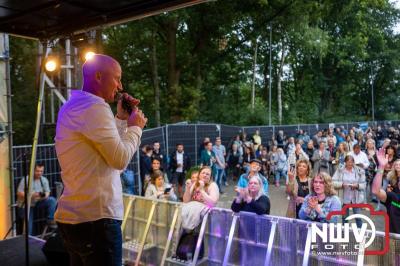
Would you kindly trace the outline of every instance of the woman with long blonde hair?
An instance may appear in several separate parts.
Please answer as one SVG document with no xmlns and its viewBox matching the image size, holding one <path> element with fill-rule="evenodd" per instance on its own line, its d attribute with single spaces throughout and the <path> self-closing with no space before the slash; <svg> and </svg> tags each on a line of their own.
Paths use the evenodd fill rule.
<svg viewBox="0 0 400 266">
<path fill-rule="evenodd" d="M 335 171 L 339 168 L 344 166 L 345 163 L 344 160 L 348 152 L 347 146 L 345 142 L 340 142 L 338 147 L 336 151 L 335 162 L 334 160 L 335 167 Z"/>
<path fill-rule="evenodd" d="M 365 152 L 367 156 L 369 161 L 369 165 L 365 172 L 367 183 L 368 186 L 370 186 L 375 175 L 377 167 L 378 162 L 377 157 L 377 153 L 376 149 L 375 140 L 374 140 L 370 138 L 366 142 L 366 147 Z"/>
<path fill-rule="evenodd" d="M 310 192 L 311 184 L 310 185 L 312 171 L 310 161 L 303 159 L 297 161 L 296 168 L 294 169 L 290 169 L 288 173 L 289 180 L 288 184 L 286 188 L 286 192 L 289 196 L 289 201 L 286 216 L 290 218 L 298 218 L 298 215 L 305 198 Z"/>
<path fill-rule="evenodd" d="M 320 172 L 320 173 L 313 177 L 311 181 L 311 185 L 310 194 L 306 196 L 299 212 L 299 218 L 303 220 L 308 220 L 320 222 L 331 222 L 335 223 L 339 220 L 337 216 L 333 216 L 330 220 L 326 220 L 327 215 L 332 211 L 337 211 L 341 210 L 341 202 L 337 195 L 336 197 L 336 192 L 333 186 L 332 179 L 330 175 L 324 172 Z"/>
<path fill-rule="evenodd" d="M 270 203 L 269 199 L 265 194 L 263 190 L 263 182 L 259 176 L 252 176 L 249 180 L 248 187 L 244 188 L 236 188 L 237 195 L 232 203 L 231 208 L 234 212 L 238 212 L 243 211 L 256 213 L 260 215 L 265 214 L 270 214 Z"/>
<path fill-rule="evenodd" d="M 400 193 L 400 190 L 397 184 L 399 183 L 400 177 L 400 159 L 396 159 L 398 160 L 394 161 L 391 171 L 387 174 L 388 183 L 387 190 L 388 192 L 392 192 L 393 191 L 397 193 Z"/>
</svg>

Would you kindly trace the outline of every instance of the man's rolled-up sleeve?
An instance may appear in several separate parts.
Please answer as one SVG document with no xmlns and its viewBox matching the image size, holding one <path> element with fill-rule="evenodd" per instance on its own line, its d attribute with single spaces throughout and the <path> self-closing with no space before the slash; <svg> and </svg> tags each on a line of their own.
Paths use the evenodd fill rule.
<svg viewBox="0 0 400 266">
<path fill-rule="evenodd" d="M 84 113 L 86 123 L 82 133 L 92 142 L 94 147 L 101 155 L 107 163 L 110 166 L 116 169 L 121 170 L 125 169 L 140 144 L 140 140 L 142 133 L 141 128 L 136 126 L 127 127 L 125 130 L 122 123 L 117 127 L 117 123 L 110 108 L 101 104 L 94 105 Z"/>
</svg>

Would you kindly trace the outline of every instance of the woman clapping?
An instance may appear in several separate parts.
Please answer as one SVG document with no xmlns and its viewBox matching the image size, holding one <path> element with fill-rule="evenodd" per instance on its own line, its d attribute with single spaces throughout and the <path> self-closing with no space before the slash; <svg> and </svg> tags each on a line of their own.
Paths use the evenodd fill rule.
<svg viewBox="0 0 400 266">
<path fill-rule="evenodd" d="M 269 214 L 270 210 L 270 202 L 268 197 L 264 194 L 263 189 L 263 182 L 258 176 L 254 176 L 249 179 L 248 187 L 242 188 L 237 187 L 235 190 L 238 193 L 232 204 L 231 208 L 234 212 L 238 212 L 243 211 L 256 213 L 260 215 L 263 214 Z"/>
</svg>

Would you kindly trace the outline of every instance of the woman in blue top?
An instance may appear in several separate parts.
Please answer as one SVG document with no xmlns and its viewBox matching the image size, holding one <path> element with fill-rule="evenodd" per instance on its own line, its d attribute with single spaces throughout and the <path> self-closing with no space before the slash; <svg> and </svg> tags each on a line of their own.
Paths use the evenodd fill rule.
<svg viewBox="0 0 400 266">
<path fill-rule="evenodd" d="M 311 180 L 311 193 L 305 197 L 304 201 L 301 208 L 299 212 L 299 218 L 303 220 L 309 220 L 319 222 L 338 222 L 338 216 L 332 216 L 330 220 L 326 220 L 327 215 L 332 211 L 341 211 L 341 200 L 337 197 L 332 182 L 332 178 L 326 173 L 322 172 L 317 175 Z"/>
</svg>

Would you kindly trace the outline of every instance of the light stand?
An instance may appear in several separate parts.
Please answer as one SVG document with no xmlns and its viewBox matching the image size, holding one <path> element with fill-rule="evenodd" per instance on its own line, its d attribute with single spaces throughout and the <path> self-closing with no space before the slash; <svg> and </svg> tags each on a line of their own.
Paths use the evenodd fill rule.
<svg viewBox="0 0 400 266">
<path fill-rule="evenodd" d="M 38 45 L 42 47 L 46 47 L 46 51 L 44 56 L 40 60 L 40 67 L 39 76 L 37 84 L 39 88 L 39 94 L 37 108 L 36 125 L 35 130 L 32 147 L 32 151 L 30 163 L 30 167 L 28 180 L 28 184 L 25 184 L 25 234 L 26 256 L 26 265 L 29 265 L 29 215 L 32 195 L 31 190 L 34 173 L 36 161 L 37 150 L 38 140 L 40 125 L 42 109 L 44 93 L 45 78 L 44 80 L 45 62 L 47 57 L 51 49 L 48 47 L 48 43 L 49 42 L 45 41 Z"/>
<path fill-rule="evenodd" d="M 24 235 L 25 239 L 25 261 L 27 266 L 29 266 L 29 218 L 28 197 L 30 198 L 30 194 L 28 188 L 27 167 L 28 163 L 27 162 L 27 154 L 28 153 L 24 152 L 23 157 L 23 168 L 24 188 L 24 199 L 25 213 L 24 217 L 25 233 Z"/>
</svg>

